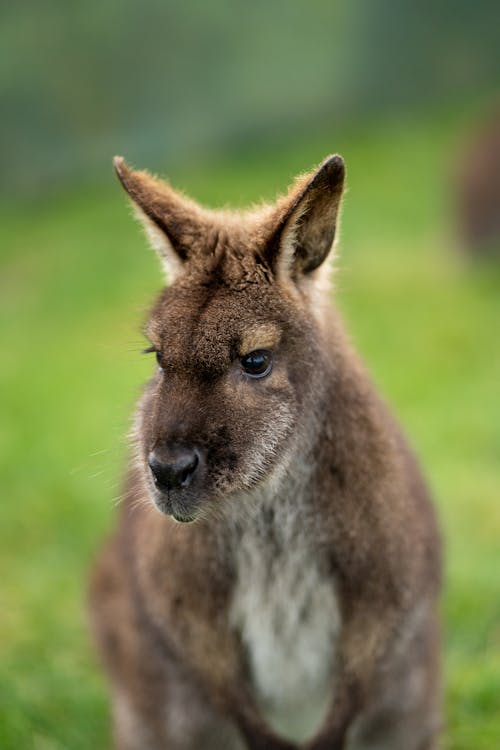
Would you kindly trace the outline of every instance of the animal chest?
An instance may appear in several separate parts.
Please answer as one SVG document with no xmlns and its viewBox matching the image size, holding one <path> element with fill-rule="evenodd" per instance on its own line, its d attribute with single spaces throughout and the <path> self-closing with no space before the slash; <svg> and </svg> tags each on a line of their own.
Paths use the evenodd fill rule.
<svg viewBox="0 0 500 750">
<path fill-rule="evenodd" d="M 334 582 L 321 571 L 321 566 L 314 553 L 313 539 L 307 539 L 298 519 L 281 523 L 273 517 L 273 525 L 253 522 L 242 536 L 236 550 L 237 582 L 232 603 L 231 616 L 234 627 L 238 630 L 245 651 L 256 700 L 265 718 L 275 731 L 291 740 L 301 742 L 312 735 L 319 728 L 327 710 L 334 680 L 335 649 L 340 625 Z"/>
</svg>

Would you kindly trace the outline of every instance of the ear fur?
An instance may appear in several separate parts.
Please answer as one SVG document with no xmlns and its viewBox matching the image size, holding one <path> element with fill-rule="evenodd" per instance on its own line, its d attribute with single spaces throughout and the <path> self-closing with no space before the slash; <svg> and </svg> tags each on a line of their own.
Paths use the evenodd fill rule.
<svg viewBox="0 0 500 750">
<path fill-rule="evenodd" d="M 344 161 L 340 156 L 334 155 L 326 158 L 314 173 L 298 179 L 288 195 L 284 200 L 284 207 L 267 248 L 267 260 L 273 270 L 278 276 L 286 274 L 296 279 L 313 271 L 324 262 L 334 242 L 345 175 Z"/>
<path fill-rule="evenodd" d="M 187 258 L 189 250 L 198 232 L 202 211 L 196 204 L 172 189 L 168 183 L 152 177 L 148 172 L 131 170 L 121 156 L 116 156 L 113 161 L 115 171 L 122 185 L 132 201 L 137 216 L 143 225 L 152 245 L 158 253 L 169 275 L 177 276 Z"/>
</svg>

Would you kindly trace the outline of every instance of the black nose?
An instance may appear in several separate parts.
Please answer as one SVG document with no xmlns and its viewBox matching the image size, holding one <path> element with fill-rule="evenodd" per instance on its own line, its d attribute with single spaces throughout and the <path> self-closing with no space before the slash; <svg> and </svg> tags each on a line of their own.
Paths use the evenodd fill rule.
<svg viewBox="0 0 500 750">
<path fill-rule="evenodd" d="M 156 486 L 161 490 L 166 491 L 179 488 L 185 488 L 190 484 L 191 480 L 199 465 L 199 455 L 196 450 L 184 449 L 176 449 L 157 453 L 151 452 L 148 457 L 148 464 L 153 476 Z"/>
</svg>

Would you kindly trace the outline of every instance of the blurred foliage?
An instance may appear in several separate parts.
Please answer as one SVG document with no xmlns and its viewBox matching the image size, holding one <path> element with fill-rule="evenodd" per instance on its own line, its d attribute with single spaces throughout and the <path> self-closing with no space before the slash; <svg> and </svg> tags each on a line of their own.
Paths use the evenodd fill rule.
<svg viewBox="0 0 500 750">
<path fill-rule="evenodd" d="M 438 0 L 415 3 L 408 0 L 295 1 L 193 0 L 188 3 L 158 0 L 90 0 L 67 3 L 62 0 L 26 1 L 2 5 L 0 20 L 0 80 L 2 164 L 0 190 L 7 194 L 44 193 L 74 180 L 90 179 L 109 170 L 110 155 L 121 151 L 138 164 L 194 160 L 209 150 L 238 148 L 253 141 L 276 142 L 326 119 L 336 124 L 402 107 L 412 110 L 434 101 L 479 98 L 500 84 L 500 58 L 498 54 L 499 4 L 497 0 Z"/>
</svg>

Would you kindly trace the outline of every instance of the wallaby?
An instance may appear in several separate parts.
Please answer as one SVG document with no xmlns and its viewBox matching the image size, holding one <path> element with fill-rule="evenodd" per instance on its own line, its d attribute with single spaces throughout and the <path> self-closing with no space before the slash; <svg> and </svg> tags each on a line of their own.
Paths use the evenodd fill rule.
<svg viewBox="0 0 500 750">
<path fill-rule="evenodd" d="M 158 365 L 139 403 L 133 433 L 133 448 L 118 527 L 97 561 L 91 585 L 91 611 L 96 640 L 111 683 L 115 746 L 120 750 L 341 750 L 429 750 L 436 747 L 440 719 L 439 632 L 437 606 L 440 584 L 440 543 L 435 518 L 419 468 L 398 427 L 374 389 L 345 335 L 339 315 L 330 304 L 327 259 L 335 239 L 345 172 L 342 157 L 330 156 L 313 172 L 297 179 L 285 197 L 246 212 L 214 211 L 202 208 L 147 172 L 131 170 L 120 157 L 115 159 L 115 169 L 164 264 L 170 283 L 159 295 L 144 331 Z"/>
</svg>

